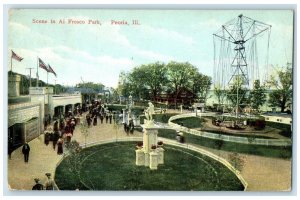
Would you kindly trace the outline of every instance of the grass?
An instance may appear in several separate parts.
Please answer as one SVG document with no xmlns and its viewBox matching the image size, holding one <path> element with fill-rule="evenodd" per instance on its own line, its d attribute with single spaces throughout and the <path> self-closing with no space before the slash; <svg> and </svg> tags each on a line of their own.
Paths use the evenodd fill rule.
<svg viewBox="0 0 300 200">
<path fill-rule="evenodd" d="M 267 121 L 266 120 L 266 125 L 280 130 L 279 134 L 286 137 L 291 138 L 292 136 L 291 125 L 278 123 Z"/>
<path fill-rule="evenodd" d="M 243 190 L 243 186 L 234 174 L 228 169 L 217 161 L 192 151 L 180 148 L 175 148 L 164 144 L 165 154 L 165 164 L 158 166 L 158 170 L 150 170 L 149 167 L 135 165 L 135 147 L 136 143 L 130 142 L 121 142 L 95 146 L 83 150 L 80 154 L 80 173 L 77 174 L 72 171 L 68 161 L 68 157 L 57 167 L 55 180 L 60 190 L 74 190 L 77 188 L 81 190 L 99 190 L 122 191 L 189 191 L 239 191 Z"/>
<path fill-rule="evenodd" d="M 216 149 L 233 152 L 248 154 L 269 157 L 281 158 L 288 159 L 286 158 L 291 158 L 292 154 L 292 146 L 286 147 L 268 146 L 258 145 L 246 144 L 242 144 L 220 140 L 216 140 L 202 137 L 186 133 L 184 133 L 184 135 L 186 143 L 198 145 L 210 148 Z M 170 139 L 174 139 L 175 141 L 176 134 L 176 130 L 160 129 L 158 133 L 158 136 Z"/>
<path fill-rule="evenodd" d="M 198 128 L 202 127 L 202 123 L 205 122 L 205 119 L 197 117 L 188 117 L 186 118 L 182 118 L 173 120 L 172 122 L 186 127 L 189 128 Z"/>
</svg>

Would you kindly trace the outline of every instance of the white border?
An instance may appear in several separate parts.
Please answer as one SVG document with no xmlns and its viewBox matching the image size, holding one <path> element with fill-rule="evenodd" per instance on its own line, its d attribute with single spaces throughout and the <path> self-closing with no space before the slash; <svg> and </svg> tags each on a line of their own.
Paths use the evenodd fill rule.
<svg viewBox="0 0 300 200">
<path fill-rule="evenodd" d="M 273 1 L 261 0 L 258 1 L 254 0 L 247 0 L 243 1 L 235 0 L 228 1 L 216 0 L 205 1 L 202 3 L 196 0 L 188 0 L 180 2 L 175 2 L 175 0 L 145 0 L 141 2 L 140 0 L 110 0 L 97 1 L 91 0 L 75 0 L 71 1 L 72 5 L 67 3 L 71 2 L 67 0 L 45 0 L 41 2 L 40 0 L 27 0 L 25 5 L 23 0 L 4 0 L 0 9 L 0 13 L 5 13 L 1 17 L 2 26 L 1 27 L 1 33 L 5 37 L 1 37 L 1 42 L 3 49 L 3 58 L 7 58 L 7 14 L 5 17 L 8 8 L 6 4 L 10 4 L 9 7 L 30 8 L 71 8 L 94 8 L 98 7 L 113 8 L 149 8 L 156 9 L 160 8 L 165 9 L 194 9 L 198 8 L 207 9 L 291 9 L 297 10 L 299 5 L 297 0 L 271 0 Z M 7 188 L 5 183 L 7 176 L 4 175 L 7 171 L 6 150 L 5 146 L 7 139 L 5 136 L 7 132 L 7 94 L 7 80 L 4 75 L 7 70 L 7 60 L 3 60 L 3 66 L 0 71 L 3 78 L 0 82 L 0 85 L 3 92 L 1 97 L 0 114 L 2 120 L 0 125 L 3 129 L 2 135 L 3 139 L 0 143 L 0 146 L 3 150 L 3 154 L 0 154 L 0 164 L 3 180 L 0 184 L 1 195 L 6 199 L 16 198 L 16 196 L 10 197 L 5 195 L 13 195 L 22 196 L 22 199 L 31 199 L 40 198 L 42 197 L 32 196 L 31 192 L 27 192 L 16 194 L 7 194 Z M 296 199 L 298 195 L 297 190 L 297 151 L 296 145 L 294 145 L 293 153 L 295 153 L 293 156 L 293 192 L 288 194 L 286 193 L 246 193 L 241 197 L 235 196 L 234 193 L 227 192 L 204 194 L 203 195 L 207 199 L 230 199 L 241 198 L 245 199 L 250 198 L 261 198 L 266 199 L 266 197 L 272 195 L 272 199 L 283 199 L 280 197 Z M 173 199 L 182 199 L 184 195 L 192 199 L 200 199 L 197 196 L 202 194 L 196 193 L 193 194 L 184 192 L 172 193 L 168 194 L 162 193 L 156 193 L 156 194 L 144 192 L 136 194 L 137 193 L 123 193 L 107 192 L 103 193 L 94 193 L 91 195 L 103 195 L 99 198 L 118 196 L 124 196 L 131 199 L 141 198 L 140 195 L 144 199 L 157 198 L 155 197 L 146 197 L 151 195 L 165 196 L 162 198 L 168 198 L 170 194 Z M 298 81 L 294 78 L 294 113 L 296 113 L 298 99 L 296 99 Z M 73 195 L 72 199 L 82 199 L 82 194 L 73 192 L 66 194 L 61 194 L 61 191 L 58 195 Z M 297 37 L 299 33 L 296 30 L 294 41 L 295 47 L 295 56 L 294 61 L 297 61 L 297 51 L 298 44 Z M 298 144 L 297 129 L 295 125 L 294 130 L 294 144 Z M 296 114 L 293 117 L 294 124 L 299 124 Z M 298 16 L 296 13 L 295 18 L 296 22 L 295 29 L 297 29 L 298 20 Z M 298 75 L 299 71 L 295 66 L 294 74 Z M 89 196 L 89 198 L 100 199 L 97 197 L 93 196 Z M 58 198 L 56 197 L 47 197 L 45 196 L 41 198 Z"/>
</svg>

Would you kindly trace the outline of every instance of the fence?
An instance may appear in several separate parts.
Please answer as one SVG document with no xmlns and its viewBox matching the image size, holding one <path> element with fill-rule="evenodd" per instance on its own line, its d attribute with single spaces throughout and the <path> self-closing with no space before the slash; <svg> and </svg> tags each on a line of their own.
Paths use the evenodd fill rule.
<svg viewBox="0 0 300 200">
<path fill-rule="evenodd" d="M 199 131 L 194 129 L 190 129 L 172 122 L 173 120 L 190 117 L 194 117 L 197 115 L 194 113 L 190 113 L 186 114 L 178 115 L 170 117 L 168 123 L 171 128 L 185 132 L 186 132 L 190 134 L 212 139 L 217 140 L 221 140 L 231 142 L 246 144 L 262 145 L 271 146 L 291 146 L 292 144 L 291 140 L 289 139 L 269 139 L 255 138 L 254 136 L 248 137 L 233 136 L 229 135 L 225 135 L 207 132 L 208 131 Z M 209 116 L 213 116 L 216 114 L 212 113 L 198 113 L 197 117 L 198 116 L 202 117 Z"/>
<path fill-rule="evenodd" d="M 244 187 L 244 191 L 246 191 L 248 184 L 245 179 L 241 176 L 240 171 L 235 168 L 225 159 L 210 152 L 206 150 L 194 146 L 189 144 L 185 144 L 179 143 L 175 141 L 168 139 L 162 138 L 158 138 L 161 140 L 166 144 L 188 149 L 199 153 L 207 156 L 221 163 L 225 166 L 236 175 L 243 185 Z"/>
</svg>

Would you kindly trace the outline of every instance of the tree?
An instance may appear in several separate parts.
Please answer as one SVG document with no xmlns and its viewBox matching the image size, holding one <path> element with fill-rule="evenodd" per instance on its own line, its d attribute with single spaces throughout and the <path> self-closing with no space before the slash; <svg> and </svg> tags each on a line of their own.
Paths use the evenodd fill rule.
<svg viewBox="0 0 300 200">
<path fill-rule="evenodd" d="M 260 106 L 262 106 L 266 101 L 266 91 L 265 87 L 261 85 L 259 80 L 255 80 L 254 83 L 253 89 L 250 92 L 249 96 L 249 100 L 250 104 L 253 109 L 259 110 Z"/>
<path fill-rule="evenodd" d="M 83 121 L 82 123 L 81 121 L 80 128 L 80 132 L 84 135 L 85 139 L 85 148 L 86 146 L 86 141 L 89 134 L 88 126 L 86 122 L 87 121 Z"/>
<path fill-rule="evenodd" d="M 288 67 L 284 70 L 279 70 L 276 75 L 271 77 L 270 81 L 268 81 L 271 91 L 269 95 L 269 101 L 270 106 L 275 107 L 279 107 L 281 110 L 281 112 L 285 112 L 283 111 L 288 107 L 291 102 L 292 104 L 292 68 Z"/>
<path fill-rule="evenodd" d="M 137 90 L 135 91 L 141 95 L 139 96 L 144 96 L 146 92 L 150 92 L 152 99 L 155 99 L 157 95 L 161 92 L 163 87 L 167 81 L 166 72 L 167 70 L 164 63 L 161 63 L 157 62 L 155 63 L 151 63 L 146 65 L 142 65 L 133 69 L 131 73 L 129 74 L 128 79 L 132 86 L 131 86 L 133 90 Z"/>
<path fill-rule="evenodd" d="M 76 87 L 81 88 L 88 88 L 94 90 L 95 92 L 99 92 L 103 90 L 105 86 L 104 85 L 100 83 L 87 82 L 85 83 L 80 83 L 76 84 Z"/>
<path fill-rule="evenodd" d="M 247 91 L 247 90 L 244 86 L 243 88 L 244 82 L 244 81 L 242 77 L 235 77 L 234 81 L 233 79 L 233 84 L 231 85 L 229 90 L 227 92 L 227 97 L 228 99 L 232 104 L 234 108 L 238 108 L 235 106 L 238 106 L 243 105 L 247 103 L 247 97 L 246 99 Z"/>
<path fill-rule="evenodd" d="M 224 102 L 226 95 L 226 90 L 222 89 L 220 85 L 215 85 L 214 89 L 214 93 L 217 98 L 218 102 L 218 105 L 217 110 L 219 110 L 219 106 L 224 103 Z"/>
<path fill-rule="evenodd" d="M 194 75 L 192 77 L 192 91 L 195 95 L 196 93 L 198 97 L 201 101 L 206 102 L 207 97 L 209 89 L 210 89 L 212 82 L 211 77 L 207 76 L 202 74 L 197 71 L 196 71 Z"/>
<path fill-rule="evenodd" d="M 171 61 L 171 62 L 167 64 L 168 75 L 169 85 L 170 91 L 174 93 L 175 95 L 175 106 L 177 106 L 177 99 L 180 91 L 184 88 L 191 88 L 191 79 L 193 75 L 197 73 L 197 68 L 189 63 L 188 62 L 182 63 Z"/>
<path fill-rule="evenodd" d="M 79 178 L 80 170 L 81 160 L 80 153 L 82 149 L 79 144 L 76 140 L 72 140 L 72 141 L 66 144 L 66 147 L 68 151 L 68 158 L 66 159 L 69 165 L 69 170 L 76 174 Z"/>
</svg>

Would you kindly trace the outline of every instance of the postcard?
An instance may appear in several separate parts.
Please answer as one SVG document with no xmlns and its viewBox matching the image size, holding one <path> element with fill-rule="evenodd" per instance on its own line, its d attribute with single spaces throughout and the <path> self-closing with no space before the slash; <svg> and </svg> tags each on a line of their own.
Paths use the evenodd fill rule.
<svg viewBox="0 0 300 200">
<path fill-rule="evenodd" d="M 294 10 L 231 10 L 87 9 L 10 9 L 8 23 L 8 64 L 6 73 L 8 84 L 7 142 L 7 181 L 10 191 L 29 190 L 78 191 L 251 191 L 262 192 L 291 191 L 293 183 L 292 178 L 293 117 Z"/>
</svg>

